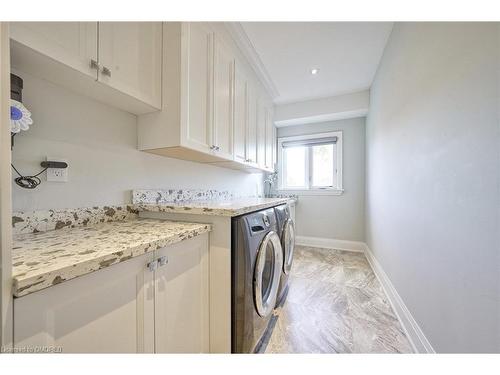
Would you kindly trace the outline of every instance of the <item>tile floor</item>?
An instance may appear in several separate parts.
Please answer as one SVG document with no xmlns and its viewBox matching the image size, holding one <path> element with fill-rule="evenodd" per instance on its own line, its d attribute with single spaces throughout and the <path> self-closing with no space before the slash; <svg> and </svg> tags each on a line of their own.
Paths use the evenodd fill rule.
<svg viewBox="0 0 500 375">
<path fill-rule="evenodd" d="M 289 294 L 285 303 L 276 313 L 278 317 L 268 344 L 261 349 L 266 353 L 410 353 L 412 349 L 380 285 L 363 253 L 297 246 L 295 250 L 294 261 L 291 273 Z"/>
</svg>

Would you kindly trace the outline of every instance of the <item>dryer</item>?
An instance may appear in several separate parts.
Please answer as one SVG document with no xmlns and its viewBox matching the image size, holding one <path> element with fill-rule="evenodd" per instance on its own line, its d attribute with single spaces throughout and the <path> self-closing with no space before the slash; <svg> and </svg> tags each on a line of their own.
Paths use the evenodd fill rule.
<svg viewBox="0 0 500 375">
<path fill-rule="evenodd" d="M 266 336 L 271 329 L 270 324 L 276 304 L 278 289 L 283 266 L 283 253 L 279 236 L 275 212 L 272 208 L 232 218 L 232 353 L 250 353 L 258 351 Z"/>
<path fill-rule="evenodd" d="M 287 204 L 274 207 L 277 220 L 278 232 L 280 239 L 283 252 L 283 262 L 282 273 L 278 290 L 277 302 L 276 306 L 282 305 L 285 301 L 288 290 L 288 281 L 293 261 L 293 257 L 295 244 L 295 228 L 293 220 L 290 214 L 290 206 Z"/>
</svg>

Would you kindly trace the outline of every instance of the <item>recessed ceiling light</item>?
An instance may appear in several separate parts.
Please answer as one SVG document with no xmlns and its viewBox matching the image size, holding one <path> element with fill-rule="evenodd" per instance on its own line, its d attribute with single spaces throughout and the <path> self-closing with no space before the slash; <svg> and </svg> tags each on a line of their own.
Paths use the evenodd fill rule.
<svg viewBox="0 0 500 375">
<path fill-rule="evenodd" d="M 315 68 L 311 69 L 311 74 L 313 75 L 317 75 L 319 73 L 319 69 L 318 68 Z"/>
</svg>

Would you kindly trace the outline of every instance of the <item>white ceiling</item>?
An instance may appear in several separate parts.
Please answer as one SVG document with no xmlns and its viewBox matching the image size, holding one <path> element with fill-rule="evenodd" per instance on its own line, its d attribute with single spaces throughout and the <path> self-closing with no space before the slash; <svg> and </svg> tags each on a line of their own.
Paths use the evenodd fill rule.
<svg viewBox="0 0 500 375">
<path fill-rule="evenodd" d="M 369 88 L 372 82 L 393 24 L 388 22 L 242 22 L 242 26 L 280 95 L 274 99 L 277 104 L 293 102 L 323 97 L 339 95 Z M 312 68 L 319 68 L 319 73 L 313 76 L 310 72 Z"/>
</svg>

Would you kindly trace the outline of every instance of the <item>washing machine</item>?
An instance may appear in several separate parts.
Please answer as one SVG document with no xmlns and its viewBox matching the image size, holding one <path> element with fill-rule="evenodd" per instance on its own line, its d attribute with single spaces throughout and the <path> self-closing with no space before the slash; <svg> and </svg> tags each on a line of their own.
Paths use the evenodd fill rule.
<svg viewBox="0 0 500 375">
<path fill-rule="evenodd" d="M 270 323 L 276 303 L 280 279 L 283 267 L 283 253 L 274 209 L 272 208 L 232 218 L 232 353 L 249 353 L 258 352 L 265 339 L 270 333 L 271 327 Z"/>
<path fill-rule="evenodd" d="M 285 204 L 275 207 L 275 212 L 277 220 L 278 234 L 279 235 L 283 252 L 283 262 L 282 273 L 278 290 L 278 294 L 276 307 L 282 305 L 285 301 L 288 290 L 288 282 L 293 260 L 295 241 L 295 226 L 290 214 L 290 210 L 289 205 Z"/>
</svg>

